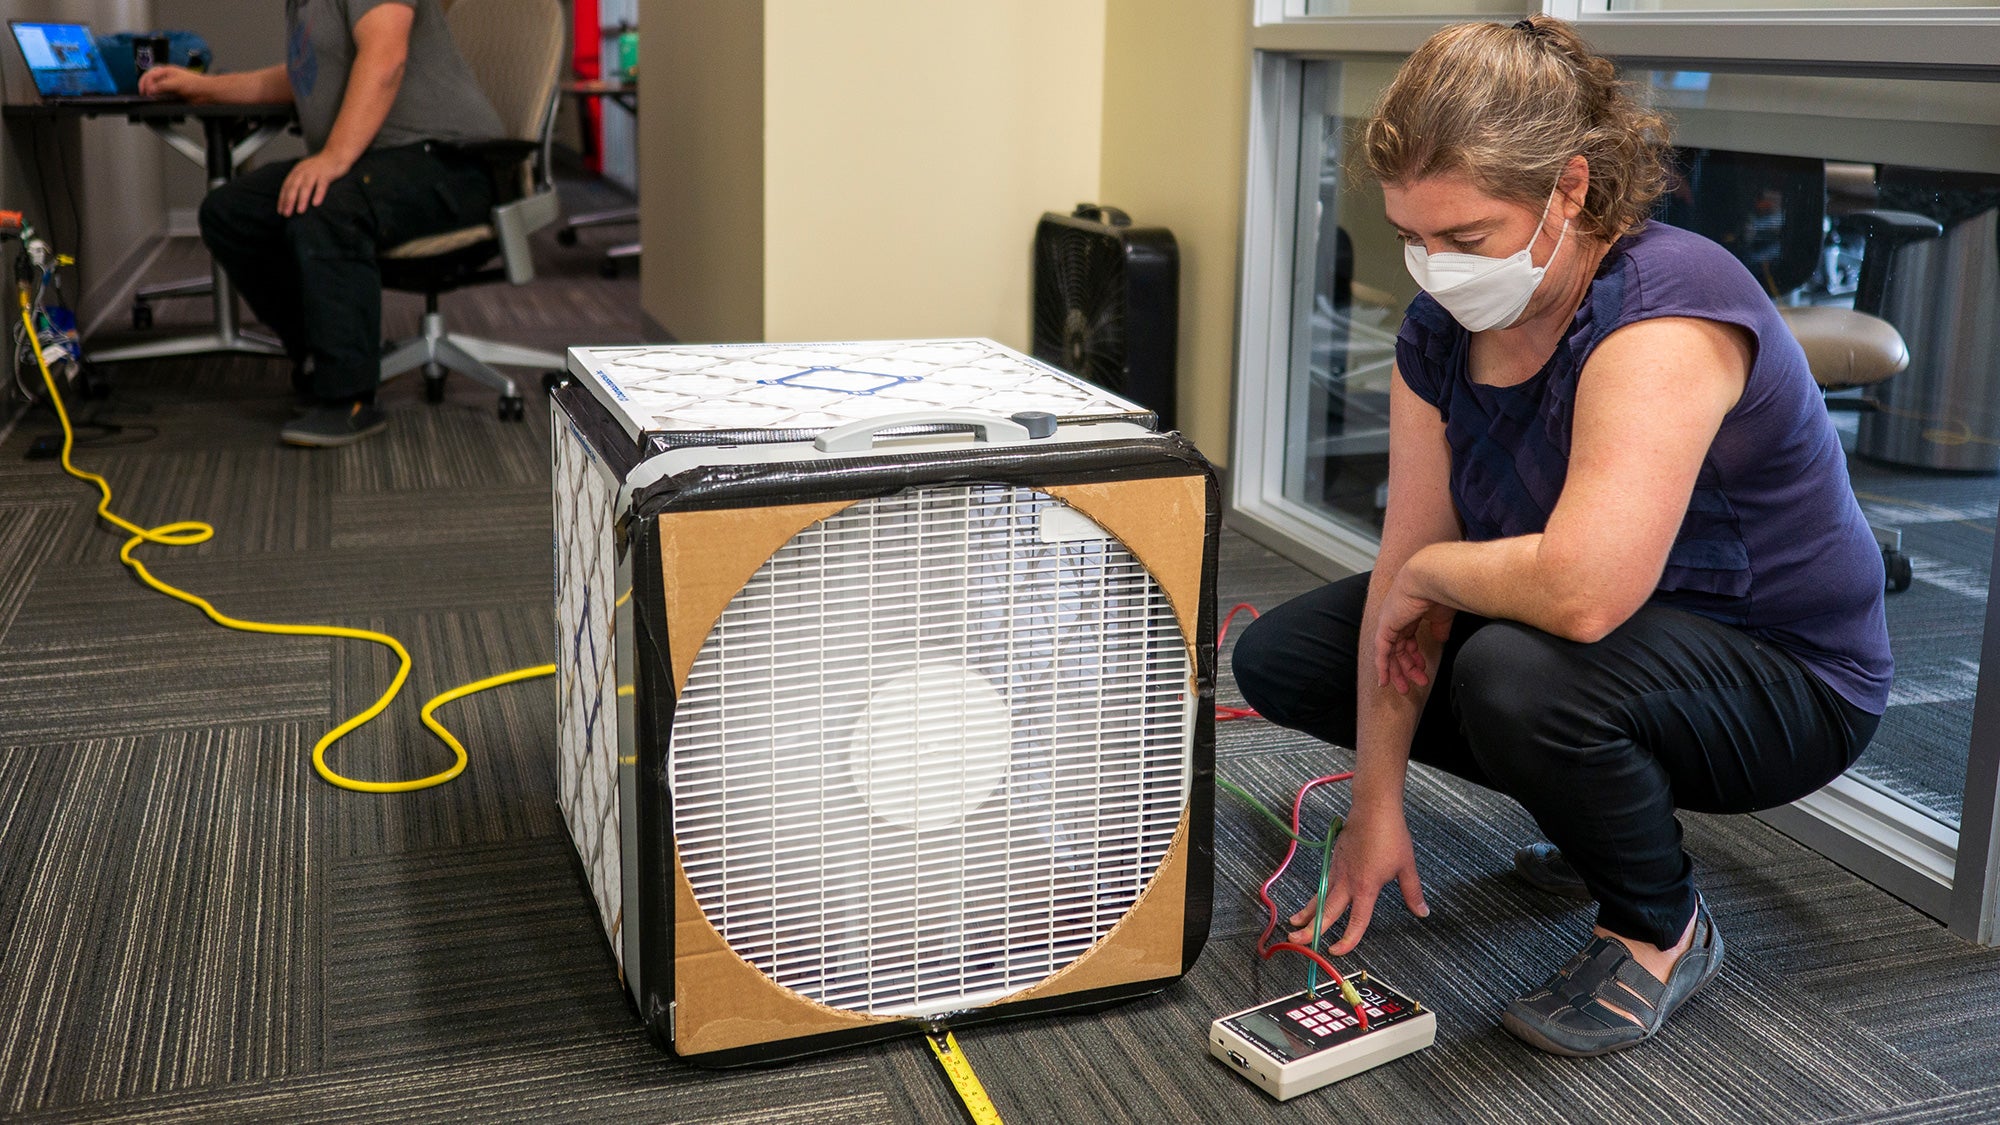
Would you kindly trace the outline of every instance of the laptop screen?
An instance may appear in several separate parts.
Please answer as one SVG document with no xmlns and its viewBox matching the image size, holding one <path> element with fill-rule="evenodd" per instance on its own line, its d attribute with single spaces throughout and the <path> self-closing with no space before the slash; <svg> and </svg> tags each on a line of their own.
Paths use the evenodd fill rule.
<svg viewBox="0 0 2000 1125">
<path fill-rule="evenodd" d="M 116 94 L 116 85 L 99 52 L 89 28 L 81 24 L 11 21 L 10 26 L 40 94 L 45 97 Z"/>
</svg>

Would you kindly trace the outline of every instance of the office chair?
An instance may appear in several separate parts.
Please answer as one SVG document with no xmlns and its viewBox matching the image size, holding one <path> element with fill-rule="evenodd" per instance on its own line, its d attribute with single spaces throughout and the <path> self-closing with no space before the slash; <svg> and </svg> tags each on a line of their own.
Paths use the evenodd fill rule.
<svg viewBox="0 0 2000 1125">
<path fill-rule="evenodd" d="M 1690 148 L 1675 151 L 1678 181 L 1655 212 L 1659 220 L 1705 235 L 1733 252 L 1777 301 L 1808 283 L 1821 263 L 1827 220 L 1827 173 L 1824 159 Z M 1889 272 L 1897 252 L 1910 241 L 1940 234 L 1939 224 L 1907 212 L 1863 208 L 1840 218 L 1842 229 L 1859 232 L 1864 240 L 1862 266 L 1853 308 L 1779 305 L 1779 312 L 1804 351 L 1813 377 L 1824 393 L 1875 385 L 1908 368 L 1910 356 L 1900 332 L 1882 316 Z M 1906 590 L 1912 581 L 1911 561 L 1901 550 L 1901 530 L 1870 525 L 1884 558 L 1886 591 Z M 1877 404 L 1868 398 L 1827 397 L 1828 410 L 1874 410 Z"/>
<path fill-rule="evenodd" d="M 561 370 L 566 360 L 556 353 L 451 333 L 439 308 L 439 295 L 465 286 L 501 280 L 521 286 L 534 278 L 528 235 L 558 220 L 559 205 L 551 174 L 551 141 L 557 92 L 567 40 L 563 9 L 558 0 L 454 0 L 445 15 L 456 44 L 508 132 L 507 141 L 481 147 L 496 171 L 496 200 L 489 222 L 408 241 L 380 253 L 384 287 L 425 295 L 422 334 L 389 347 L 381 364 L 382 381 L 421 367 L 428 402 L 442 402 L 447 371 L 456 371 L 500 392 L 500 418 L 520 421 L 524 402 L 513 380 L 493 369 L 492 363 Z"/>
<path fill-rule="evenodd" d="M 1879 206 L 1906 211 L 1903 226 L 1914 233 L 1901 243 L 1884 288 L 1882 315 L 1902 331 L 1912 356 L 1911 373 L 1867 392 L 1880 409 L 1861 415 L 1854 449 L 1872 461 L 1922 470 L 2000 474 L 2000 323 L 1990 313 L 2000 305 L 2000 256 L 2000 175 L 1959 170 L 1883 165 L 1875 170 Z"/>
<path fill-rule="evenodd" d="M 577 230 L 601 226 L 637 224 L 639 212 L 636 206 L 624 206 L 572 216 L 557 232 L 556 237 L 561 246 L 575 246 L 579 241 Z M 609 247 L 605 252 L 599 270 L 601 276 L 611 280 L 618 276 L 620 264 L 625 261 L 638 259 L 643 252 L 639 242 L 626 242 Z"/>
<path fill-rule="evenodd" d="M 560 245 L 575 246 L 579 241 L 578 230 L 607 226 L 638 225 L 639 209 L 635 206 L 619 206 L 571 216 L 557 230 L 555 236 Z M 564 88 L 580 99 L 595 98 L 618 105 L 637 122 L 637 100 L 636 87 L 629 79 L 612 82 L 595 80 L 585 81 L 580 80 Z M 639 260 L 643 246 L 636 240 L 616 244 L 606 249 L 600 261 L 599 275 L 609 279 L 618 278 L 622 262 Z M 586 152 L 591 134 L 585 132 Z"/>
</svg>

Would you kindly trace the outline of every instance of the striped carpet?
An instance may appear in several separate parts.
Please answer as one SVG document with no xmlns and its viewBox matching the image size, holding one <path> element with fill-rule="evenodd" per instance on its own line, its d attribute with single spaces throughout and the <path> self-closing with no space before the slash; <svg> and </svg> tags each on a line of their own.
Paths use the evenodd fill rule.
<svg viewBox="0 0 2000 1125">
<path fill-rule="evenodd" d="M 48 419 L 31 417 L 0 446 L 0 1119 L 27 1121 L 359 1121 L 948 1122 L 960 1113 L 927 1051 L 908 1040 L 758 1072 L 706 1072 L 678 1065 L 647 1042 L 623 997 L 554 804 L 554 691 L 540 681 L 454 704 L 446 716 L 473 751 L 468 773 L 444 789 L 390 798 L 336 791 L 314 777 L 307 753 L 321 731 L 373 698 L 394 667 L 376 645 L 230 634 L 139 586 L 114 561 L 120 538 L 93 525 L 90 490 L 22 453 Z M 1412 820 L 1433 917 L 1420 923 L 1389 901 L 1353 963 L 1409 989 L 1439 1013 L 1436 1047 L 1281 1107 L 1205 1056 L 1202 1033 L 1212 1017 L 1300 987 L 1299 965 L 1256 960 L 1256 887 L 1281 849 L 1279 834 L 1229 796 L 1217 804 L 1217 907 L 1212 940 L 1189 978 L 1158 996 L 1095 1015 L 972 1028 L 960 1041 L 1009 1122 L 1403 1121 L 1408 1122 L 1973 1122 L 2000 1118 L 2000 952 L 1977 949 L 1754 820 L 1688 817 L 1688 841 L 1732 952 L 1722 973 L 1652 1046 L 1583 1063 L 1535 1054 L 1498 1029 L 1497 1008 L 1578 945 L 1588 913 L 1522 888 L 1504 873 L 1512 846 L 1532 833 L 1518 808 L 1422 770 L 1412 783 Z M 410 645 L 417 665 L 402 704 L 334 751 L 337 768 L 364 777 L 436 770 L 446 755 L 417 724 L 414 700 L 471 677 L 550 658 L 547 413 L 531 394 L 526 425 L 498 421 L 491 394 L 454 381 L 447 403 L 429 407 L 410 383 L 390 389 L 391 431 L 347 450 L 312 454 L 274 445 L 287 398 L 283 371 L 260 360 L 154 362 L 118 370 L 111 416 L 158 436 L 78 452 L 119 487 L 119 509 L 144 522 L 196 517 L 218 524 L 216 540 L 192 549 L 147 548 L 148 563 L 240 616 L 319 619 L 392 631 Z M 587 246 L 544 249 L 548 276 L 527 290 L 464 295 L 468 316 L 493 334 L 544 342 L 635 339 L 634 283 L 599 280 Z M 1273 802 L 1346 755 L 1253 719 L 1220 727 L 1221 773 Z M 1306 573 L 1233 534 L 1223 544 L 1222 599 L 1269 605 L 1312 584 Z M 1303 898 L 1302 872 L 1280 886 L 1286 903 Z M 1341 803 L 1338 794 L 1308 808 L 1319 819 Z"/>
</svg>

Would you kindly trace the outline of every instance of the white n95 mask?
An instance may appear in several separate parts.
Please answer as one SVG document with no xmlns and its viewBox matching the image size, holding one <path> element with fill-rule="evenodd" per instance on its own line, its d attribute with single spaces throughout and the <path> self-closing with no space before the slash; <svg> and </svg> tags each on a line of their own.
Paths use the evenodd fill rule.
<svg viewBox="0 0 2000 1125">
<path fill-rule="evenodd" d="M 1546 267 L 1533 266 L 1531 251 L 1554 200 L 1553 191 L 1527 247 L 1505 259 L 1462 253 L 1429 254 L 1420 243 L 1405 244 L 1405 266 L 1418 285 L 1450 313 L 1467 331 L 1476 332 L 1512 326 L 1520 317 L 1545 275 Z M 1567 219 L 1550 258 L 1551 263 L 1567 235 Z"/>
</svg>

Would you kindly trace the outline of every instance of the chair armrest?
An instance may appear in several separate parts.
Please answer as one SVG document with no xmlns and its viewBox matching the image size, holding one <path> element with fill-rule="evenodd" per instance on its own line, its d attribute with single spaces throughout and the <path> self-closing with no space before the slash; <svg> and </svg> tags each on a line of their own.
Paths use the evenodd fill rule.
<svg viewBox="0 0 2000 1125">
<path fill-rule="evenodd" d="M 1913 212 L 1872 208 L 1850 212 L 1838 220 L 1841 225 L 1853 228 L 1867 238 L 1887 237 L 1898 243 L 1938 237 L 1944 232 L 1941 224 L 1931 218 Z"/>
<path fill-rule="evenodd" d="M 557 193 L 552 187 L 534 192 L 514 201 L 496 206 L 491 211 L 491 222 L 500 246 L 502 260 L 509 283 L 522 286 L 534 278 L 534 270 L 529 235 L 557 221 L 561 212 Z"/>
<path fill-rule="evenodd" d="M 1855 310 L 1879 316 L 1883 313 L 1891 264 L 1902 247 L 1911 243 L 1937 238 L 1943 234 L 1943 226 L 1929 217 L 1911 212 L 1881 209 L 1864 209 L 1847 214 L 1840 221 L 1842 228 L 1861 232 L 1863 239 L 1863 262 L 1860 281 L 1854 300 Z"/>
</svg>

